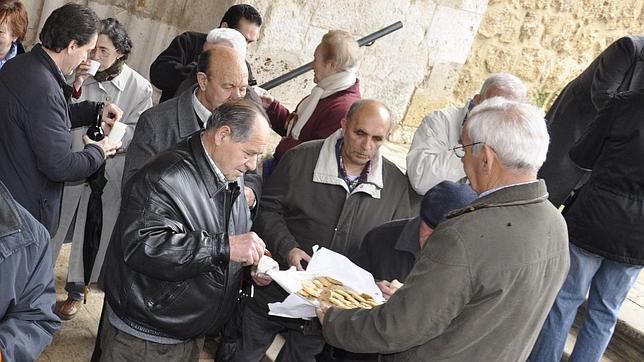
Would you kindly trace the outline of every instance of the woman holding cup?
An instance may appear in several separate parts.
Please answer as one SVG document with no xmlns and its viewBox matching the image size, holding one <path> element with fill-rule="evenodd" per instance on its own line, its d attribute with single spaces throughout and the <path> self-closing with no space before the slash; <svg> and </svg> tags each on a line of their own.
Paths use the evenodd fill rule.
<svg viewBox="0 0 644 362">
<path fill-rule="evenodd" d="M 125 62 L 132 49 L 132 42 L 122 24 L 114 18 L 108 18 L 101 21 L 97 43 L 88 60 L 77 68 L 73 82 L 72 103 L 88 100 L 115 104 L 123 110 L 122 121 L 115 123 L 114 129 L 104 129 L 110 143 L 115 143 L 121 140 L 123 145 L 115 156 L 106 160 L 104 171 L 100 176 L 107 180 L 102 191 L 102 226 L 98 251 L 93 265 L 83 266 L 83 245 L 89 238 L 98 236 L 86 231 L 88 210 L 99 207 L 95 202 L 90 203 L 90 196 L 96 187 L 94 182 L 66 183 L 63 195 L 60 225 L 52 243 L 60 243 L 67 238 L 72 240 L 72 249 L 69 261 L 66 289 L 69 297 L 56 311 L 62 319 L 70 319 L 74 317 L 84 297 L 85 284 L 97 280 L 113 228 L 119 211 L 121 198 L 121 182 L 126 150 L 133 136 L 135 127 L 141 113 L 152 106 L 152 88 L 150 82 L 128 66 Z M 83 144 L 82 139 L 85 129 L 75 131 L 73 148 L 82 148 Z M 84 276 L 86 267 L 91 268 L 91 278 L 86 282 Z"/>
</svg>

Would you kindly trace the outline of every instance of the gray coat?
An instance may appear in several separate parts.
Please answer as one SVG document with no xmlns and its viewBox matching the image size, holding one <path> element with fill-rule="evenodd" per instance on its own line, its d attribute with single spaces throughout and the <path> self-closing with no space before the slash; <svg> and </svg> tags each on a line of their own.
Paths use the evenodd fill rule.
<svg viewBox="0 0 644 362">
<path fill-rule="evenodd" d="M 192 104 L 194 86 L 190 91 L 186 91 L 179 96 L 171 99 L 147 110 L 140 117 L 132 139 L 126 154 L 125 162 L 122 179 L 122 189 L 125 189 L 125 185 L 130 178 L 147 162 L 163 151 L 183 140 L 187 139 L 190 135 L 203 129 L 203 122 L 198 119 Z M 245 177 L 246 185 L 250 187 L 255 193 L 258 201 L 261 194 L 261 177 L 254 173 L 247 173 Z"/>
<path fill-rule="evenodd" d="M 56 299 L 53 277 L 53 269 L 50 251 L 49 235 L 43 226 L 36 221 L 34 217 L 14 200 L 4 185 L 0 181 L 0 349 L 1 359 L 8 361 L 32 361 L 38 358 L 47 345 L 51 343 L 53 335 L 60 327 L 60 319 L 52 312 Z"/>
<path fill-rule="evenodd" d="M 497 191 L 476 200 L 468 207 L 451 213 L 448 220 L 437 227 L 420 255 L 404 286 L 383 305 L 370 310 L 328 310 L 323 327 L 325 338 L 332 345 L 354 352 L 375 352 L 388 355 L 382 357 L 386 360 L 409 361 L 446 360 L 455 361 L 521 361 L 527 358 L 568 270 L 569 264 L 567 229 L 562 217 L 548 200 L 544 181 L 534 183 L 512 186 Z"/>
</svg>

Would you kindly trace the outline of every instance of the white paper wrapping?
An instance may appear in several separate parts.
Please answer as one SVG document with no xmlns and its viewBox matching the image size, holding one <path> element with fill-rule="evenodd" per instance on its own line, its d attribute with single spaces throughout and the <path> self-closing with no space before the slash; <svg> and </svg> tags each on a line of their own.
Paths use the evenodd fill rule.
<svg viewBox="0 0 644 362">
<path fill-rule="evenodd" d="M 270 270 L 266 273 L 277 283 L 290 294 L 282 303 L 269 303 L 269 314 L 284 317 L 309 319 L 316 316 L 315 312 L 316 304 L 294 293 L 302 288 L 302 282 L 316 277 L 327 276 L 339 280 L 347 287 L 359 293 L 369 293 L 380 303 L 385 301 L 371 273 L 361 268 L 342 255 L 325 248 L 315 249 L 306 271 L 297 271 L 294 266 L 285 271 Z"/>
</svg>

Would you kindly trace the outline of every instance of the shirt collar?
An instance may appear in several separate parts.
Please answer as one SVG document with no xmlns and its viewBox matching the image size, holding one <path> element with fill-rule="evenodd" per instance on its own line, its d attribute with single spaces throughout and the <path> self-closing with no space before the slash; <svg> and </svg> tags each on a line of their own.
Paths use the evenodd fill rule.
<svg viewBox="0 0 644 362">
<path fill-rule="evenodd" d="M 523 185 L 533 183 L 539 181 L 537 180 L 532 180 L 534 181 L 530 181 L 519 183 L 517 183 L 505 185 L 495 188 L 490 189 L 483 192 L 478 195 L 478 198 L 481 198 L 494 192 L 499 190 L 513 186 Z"/>
<path fill-rule="evenodd" d="M 0 59 L 0 66 L 4 65 L 7 61 L 13 58 L 17 55 L 18 48 L 16 42 L 12 43 L 11 47 L 9 51 L 3 59 Z"/>
<path fill-rule="evenodd" d="M 193 108 L 197 116 L 203 123 L 203 127 L 206 128 L 208 119 L 211 115 L 212 112 L 207 109 L 199 100 L 196 95 L 197 89 L 199 88 L 195 88 L 193 92 L 192 101 Z"/>
<path fill-rule="evenodd" d="M 227 187 L 230 182 L 226 178 L 219 168 L 218 168 L 216 164 L 209 154 L 208 155 L 207 149 L 203 143 L 203 138 L 202 140 L 200 136 L 200 140 L 204 149 L 206 157 L 215 172 L 216 175 L 218 179 L 222 180 L 226 186 Z"/>
</svg>

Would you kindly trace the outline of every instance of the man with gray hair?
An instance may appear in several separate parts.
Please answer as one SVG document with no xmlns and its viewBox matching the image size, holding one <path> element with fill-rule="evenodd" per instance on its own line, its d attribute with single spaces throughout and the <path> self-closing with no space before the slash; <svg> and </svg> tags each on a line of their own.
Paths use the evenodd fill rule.
<svg viewBox="0 0 644 362">
<path fill-rule="evenodd" d="M 451 107 L 435 111 L 430 114 L 424 119 L 414 135 L 410 149 L 406 158 L 407 174 L 412 186 L 419 195 L 423 195 L 434 186 L 444 180 L 456 182 L 466 177 L 460 161 L 449 148 L 460 142 L 461 128 L 469 110 L 486 99 L 499 96 L 511 100 L 522 102 L 527 99 L 527 89 L 520 79 L 510 73 L 496 73 L 488 77 L 483 84 L 479 94 L 475 95 L 463 108 Z"/>
<path fill-rule="evenodd" d="M 137 172 L 127 184 L 122 206 L 107 253 L 106 265 L 104 319 L 100 331 L 101 361 L 197 361 L 206 333 L 219 330 L 230 318 L 236 301 L 244 267 L 257 264 L 264 251 L 264 242 L 250 230 L 251 220 L 244 193 L 244 173 L 256 168 L 257 158 L 266 149 L 270 127 L 264 110 L 255 103 L 247 100 L 238 100 L 225 103 L 214 110 L 204 131 L 195 134 L 154 158 Z M 266 280 L 251 273 L 257 285 L 263 285 Z"/>
<path fill-rule="evenodd" d="M 478 198 L 465 208 L 451 212 L 435 230 L 402 287 L 384 304 L 369 310 L 344 310 L 321 308 L 317 311 L 327 343 L 354 352 L 374 352 L 383 354 L 382 360 L 428 361 L 433 360 L 481 360 L 518 361 L 526 359 L 567 272 L 569 264 L 566 226 L 562 216 L 549 201 L 545 183 L 536 179 L 537 172 L 546 157 L 549 138 L 541 110 L 534 106 L 501 98 L 491 98 L 471 111 L 461 133 L 462 145 L 453 148 L 456 157 L 461 158 L 467 176 Z"/>
</svg>

